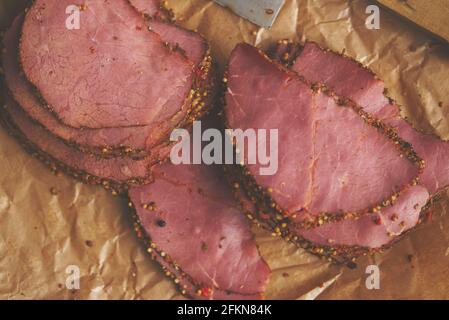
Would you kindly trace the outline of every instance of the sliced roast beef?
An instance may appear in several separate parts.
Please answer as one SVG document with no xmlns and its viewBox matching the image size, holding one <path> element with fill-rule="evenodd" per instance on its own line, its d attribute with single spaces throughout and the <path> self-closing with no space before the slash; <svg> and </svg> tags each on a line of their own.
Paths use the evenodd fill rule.
<svg viewBox="0 0 449 320">
<path fill-rule="evenodd" d="M 195 64 L 198 71 L 204 73 L 200 76 L 195 75 L 195 83 L 191 98 L 186 100 L 181 112 L 179 112 L 169 121 L 162 122 L 156 125 L 151 125 L 140 127 L 93 129 L 84 128 L 80 130 L 64 125 L 48 110 L 43 107 L 41 102 L 37 97 L 31 85 L 23 75 L 17 59 L 17 51 L 23 17 L 18 15 L 11 28 L 6 32 L 4 39 L 3 65 L 5 74 L 6 82 L 13 97 L 24 109 L 30 117 L 41 124 L 53 134 L 84 151 L 104 156 L 128 154 L 134 157 L 141 157 L 149 155 L 155 162 L 168 156 L 163 152 L 167 149 L 168 137 L 173 128 L 179 126 L 187 126 L 190 121 L 199 116 L 206 110 L 205 101 L 198 98 L 210 94 L 209 63 L 207 44 L 203 38 L 196 34 L 178 27 L 166 24 L 167 29 L 172 30 L 165 39 L 174 46 L 179 43 L 183 46 L 186 45 L 189 49 L 188 56 Z M 161 22 L 160 31 L 164 30 Z"/>
<path fill-rule="evenodd" d="M 129 185 L 134 185 L 146 183 L 150 180 L 149 165 L 148 160 L 133 160 L 129 158 L 105 159 L 83 153 L 66 145 L 45 130 L 40 126 L 30 120 L 21 109 L 11 98 L 7 97 L 5 108 L 2 112 L 3 122 L 11 134 L 20 140 L 27 151 L 37 156 L 46 163 L 55 169 L 63 171 L 86 183 L 93 184 L 101 184 L 108 189 L 118 192 L 126 190 Z"/>
<path fill-rule="evenodd" d="M 68 0 L 58 1 L 36 0 L 27 12 L 23 26 L 20 50 L 21 63 L 25 74 L 29 80 L 37 89 L 54 114 L 66 124 L 78 128 L 102 128 L 153 125 L 169 120 L 180 111 L 192 87 L 194 66 L 184 55 L 167 47 L 159 35 L 147 29 L 141 16 L 126 0 L 104 1 L 87 0 L 80 7 L 80 28 L 67 28 L 68 19 L 67 10 L 73 3 Z"/>
<path fill-rule="evenodd" d="M 154 259 L 162 264 L 167 274 L 179 284 L 184 294 L 196 299 L 250 299 L 261 298 L 270 272 L 267 266 L 259 254 L 247 220 L 241 213 L 233 198 L 231 190 L 223 181 L 222 173 L 216 166 L 196 165 L 179 165 L 165 164 L 153 169 L 154 182 L 148 185 L 129 189 L 129 195 L 138 217 L 137 230 L 139 235 L 146 240 L 146 244 Z"/>
<path fill-rule="evenodd" d="M 446 166 L 449 161 L 449 143 L 443 141 L 432 135 L 426 135 L 416 130 L 405 120 L 399 114 L 399 107 L 384 95 L 385 87 L 384 83 L 376 77 L 374 73 L 357 62 L 334 52 L 320 48 L 317 44 L 308 42 L 305 45 L 301 53 L 295 60 L 292 69 L 300 74 L 310 81 L 314 82 L 319 81 L 334 89 L 339 94 L 349 97 L 358 103 L 367 111 L 374 114 L 396 130 L 401 138 L 411 143 L 419 156 L 425 160 L 426 166 L 422 175 L 420 182 L 432 195 L 449 185 L 449 171 Z"/>
<path fill-rule="evenodd" d="M 308 84 L 299 77 L 270 61 L 256 49 L 246 45 L 239 45 L 232 54 L 228 74 L 228 90 L 226 94 L 226 115 L 230 128 L 255 129 L 279 129 L 279 170 L 275 175 L 259 175 L 260 164 L 246 166 L 250 174 L 255 180 L 255 189 L 263 188 L 270 191 L 269 196 L 273 206 L 280 208 L 282 212 L 309 220 L 327 213 L 325 217 L 343 216 L 347 213 L 356 216 L 360 213 L 366 213 L 381 206 L 390 205 L 392 195 L 394 199 L 404 188 L 415 183 L 422 165 L 417 157 L 410 151 L 401 150 L 397 147 L 405 142 L 393 141 L 387 134 L 379 121 L 371 120 L 352 105 L 340 106 L 341 100 L 332 93 L 312 90 Z"/>
</svg>

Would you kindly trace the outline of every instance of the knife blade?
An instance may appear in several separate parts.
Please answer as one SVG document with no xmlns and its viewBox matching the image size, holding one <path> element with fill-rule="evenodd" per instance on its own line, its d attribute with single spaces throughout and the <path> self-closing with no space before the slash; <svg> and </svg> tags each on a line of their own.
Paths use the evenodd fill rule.
<svg viewBox="0 0 449 320">
<path fill-rule="evenodd" d="M 275 21 L 283 5 L 285 0 L 213 0 L 217 3 L 223 6 L 228 8 L 240 16 L 264 28 L 271 28 Z"/>
</svg>

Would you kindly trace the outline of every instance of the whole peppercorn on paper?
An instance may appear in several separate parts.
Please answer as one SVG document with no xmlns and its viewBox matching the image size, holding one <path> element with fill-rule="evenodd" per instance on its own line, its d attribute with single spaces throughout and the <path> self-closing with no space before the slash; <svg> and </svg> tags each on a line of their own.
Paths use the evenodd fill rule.
<svg viewBox="0 0 449 320">
<path fill-rule="evenodd" d="M 82 185 L 63 175 L 53 174 L 42 164 L 27 154 L 2 128 L 0 132 L 0 289 L 0 299 L 50 298 L 61 299 L 182 299 L 171 281 L 166 278 L 156 263 L 152 262 L 136 238 L 125 200 L 113 196 L 100 188 Z M 220 69 L 224 70 L 229 54 L 236 44 L 243 41 L 267 49 L 279 40 L 287 38 L 296 41 L 310 40 L 335 51 L 342 52 L 368 66 L 386 82 L 388 94 L 402 105 L 403 115 L 408 117 L 416 128 L 449 139 L 449 53 L 447 45 L 387 10 L 380 8 L 380 30 L 370 30 L 365 27 L 366 9 L 373 1 L 355 0 L 287 0 L 274 26 L 269 30 L 261 29 L 211 1 L 203 0 L 170 0 L 167 5 L 174 10 L 178 22 L 187 28 L 199 30 L 210 43 Z M 431 223 L 422 224 L 387 252 L 361 258 L 356 269 L 333 265 L 254 227 L 261 253 L 273 270 L 266 295 L 267 299 L 385 299 L 392 298 L 415 299 L 426 298 L 449 299 L 449 196 L 443 195 L 441 201 L 431 209 Z M 28 1 L 4 0 L 0 2 L 0 25 L 4 29 Z M 380 273 L 380 289 L 369 290 L 366 285 L 370 265 L 378 265 Z M 79 289 L 72 286 L 70 275 L 79 271 Z"/>
</svg>

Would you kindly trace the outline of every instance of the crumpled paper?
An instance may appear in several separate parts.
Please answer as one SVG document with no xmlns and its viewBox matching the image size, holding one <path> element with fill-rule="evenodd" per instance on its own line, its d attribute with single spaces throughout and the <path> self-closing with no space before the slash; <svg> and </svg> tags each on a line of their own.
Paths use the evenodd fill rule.
<svg viewBox="0 0 449 320">
<path fill-rule="evenodd" d="M 174 285 L 161 272 L 158 265 L 150 260 L 134 235 L 124 200 L 113 196 L 99 187 L 85 186 L 67 177 L 52 174 L 44 165 L 24 152 L 18 144 L 0 129 L 0 259 L 0 299 L 182 299 Z M 230 52 L 238 42 L 244 41 L 266 49 L 280 39 L 286 38 L 299 41 L 312 40 L 335 51 L 343 51 L 373 69 L 385 82 L 390 96 L 403 106 L 403 112 L 417 128 L 437 134 L 445 139 L 449 139 L 449 46 L 381 7 L 381 30 L 370 30 L 365 27 L 366 7 L 374 2 L 362 0 L 287 0 L 277 21 L 271 30 L 261 29 L 208 0 L 168 0 L 168 6 L 174 9 L 178 22 L 188 28 L 197 30 L 208 39 L 220 70 L 224 69 Z M 333 265 L 264 232 L 254 228 L 261 253 L 273 270 L 266 296 L 270 299 L 449 299 L 449 197 L 445 197 L 432 210 L 432 222 L 420 226 L 386 253 L 360 259 L 356 270 Z M 15 14 L 24 8 L 26 0 L 0 0 L 0 27 L 6 28 Z M 367 278 L 366 267 L 375 264 L 380 269 L 380 289 L 368 290 L 365 284 Z M 73 288 L 73 266 L 79 270 L 79 289 Z"/>
</svg>

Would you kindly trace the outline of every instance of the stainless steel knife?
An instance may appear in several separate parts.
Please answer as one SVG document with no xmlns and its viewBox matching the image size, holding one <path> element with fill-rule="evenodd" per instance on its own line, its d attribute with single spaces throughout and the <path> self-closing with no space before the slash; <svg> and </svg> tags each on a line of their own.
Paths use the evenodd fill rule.
<svg viewBox="0 0 449 320">
<path fill-rule="evenodd" d="M 240 16 L 264 28 L 270 28 L 273 24 L 279 13 L 283 5 L 285 0 L 213 0 L 217 3 L 221 5 L 230 9 Z"/>
</svg>

